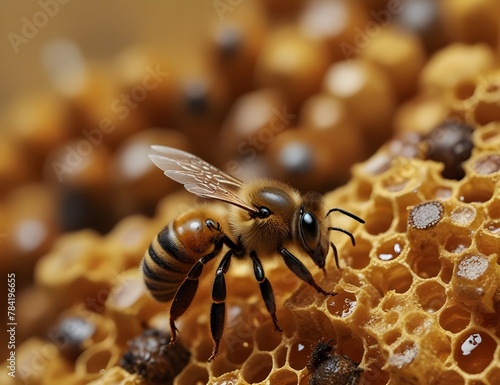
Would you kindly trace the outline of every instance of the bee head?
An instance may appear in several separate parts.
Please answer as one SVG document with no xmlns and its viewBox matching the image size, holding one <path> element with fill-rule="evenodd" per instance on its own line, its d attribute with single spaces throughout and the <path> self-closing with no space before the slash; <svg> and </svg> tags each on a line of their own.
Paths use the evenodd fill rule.
<svg viewBox="0 0 500 385">
<path fill-rule="evenodd" d="M 319 218 L 323 218 L 324 206 L 322 196 L 316 192 L 308 192 L 303 198 L 302 204 L 299 209 L 298 218 L 296 225 L 296 232 L 299 243 L 302 247 L 309 255 L 316 265 L 322 269 L 324 268 L 328 249 L 328 243 L 327 230 L 322 222 Z"/>
</svg>

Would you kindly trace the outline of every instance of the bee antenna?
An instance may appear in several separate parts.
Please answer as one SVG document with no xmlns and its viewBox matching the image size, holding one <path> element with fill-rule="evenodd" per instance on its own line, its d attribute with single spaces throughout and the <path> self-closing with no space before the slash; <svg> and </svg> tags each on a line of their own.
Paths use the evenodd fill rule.
<svg viewBox="0 0 500 385">
<path fill-rule="evenodd" d="M 355 246 L 355 239 L 353 235 L 353 234 L 346 230 L 341 228 L 333 227 L 328 227 L 328 230 L 331 231 L 333 231 L 332 230 L 341 232 L 349 236 L 351 240 L 353 246 Z"/>
<path fill-rule="evenodd" d="M 330 244 L 334 253 L 335 260 L 337 269 L 340 269 L 338 256 L 338 252 L 336 246 L 332 243 L 334 242 L 330 242 Z"/>
<path fill-rule="evenodd" d="M 364 224 L 365 222 L 364 220 L 352 213 L 347 211 L 340 208 L 333 208 L 329 210 L 325 217 L 326 217 L 331 213 L 335 211 L 339 212 L 347 216 L 348 216 L 357 221 Z"/>
</svg>

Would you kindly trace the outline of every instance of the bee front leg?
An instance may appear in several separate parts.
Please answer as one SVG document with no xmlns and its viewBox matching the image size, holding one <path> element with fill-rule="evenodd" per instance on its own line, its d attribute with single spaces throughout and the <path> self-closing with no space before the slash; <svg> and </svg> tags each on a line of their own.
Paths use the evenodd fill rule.
<svg viewBox="0 0 500 385">
<path fill-rule="evenodd" d="M 175 343 L 177 336 L 177 329 L 175 325 L 175 320 L 181 316 L 188 309 L 196 293 L 198 287 L 199 279 L 205 264 L 217 256 L 221 250 L 224 243 L 221 242 L 216 243 L 213 251 L 199 259 L 192 267 L 184 280 L 179 287 L 174 297 L 170 310 L 170 318 L 169 320 L 171 333 L 170 344 Z"/>
<path fill-rule="evenodd" d="M 209 362 L 215 359 L 218 354 L 220 342 L 223 333 L 225 321 L 225 307 L 226 291 L 225 274 L 229 267 L 233 251 L 229 250 L 224 256 L 217 269 L 212 291 L 212 295 L 213 303 L 211 308 L 210 321 L 211 331 L 214 342 L 214 348 L 212 353 L 208 360 Z"/>
<path fill-rule="evenodd" d="M 275 299 L 272 287 L 269 281 L 265 276 L 264 270 L 262 265 L 258 257 L 255 252 L 251 252 L 250 256 L 253 262 L 254 272 L 256 280 L 258 281 L 261 292 L 261 294 L 267 309 L 270 314 L 274 324 L 275 330 L 281 332 L 284 331 L 279 327 L 276 315 L 276 310 Z"/>
<path fill-rule="evenodd" d="M 333 296 L 337 294 L 337 293 L 325 290 L 318 285 L 315 281 L 308 269 L 291 253 L 285 248 L 281 247 L 279 251 L 283 258 L 285 263 L 289 269 L 301 279 L 306 282 L 311 286 L 315 288 L 319 293 L 326 295 Z"/>
</svg>

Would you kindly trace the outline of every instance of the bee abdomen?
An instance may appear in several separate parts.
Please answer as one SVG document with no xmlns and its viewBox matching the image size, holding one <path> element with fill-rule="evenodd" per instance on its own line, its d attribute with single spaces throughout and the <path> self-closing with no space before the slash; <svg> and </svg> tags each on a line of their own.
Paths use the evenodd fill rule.
<svg viewBox="0 0 500 385">
<path fill-rule="evenodd" d="M 187 256 L 183 249 L 182 245 L 174 239 L 175 235 L 167 226 L 154 239 L 144 257 L 141 266 L 146 286 L 154 298 L 161 302 L 167 302 L 173 298 L 178 288 L 187 275 L 195 261 Z"/>
</svg>

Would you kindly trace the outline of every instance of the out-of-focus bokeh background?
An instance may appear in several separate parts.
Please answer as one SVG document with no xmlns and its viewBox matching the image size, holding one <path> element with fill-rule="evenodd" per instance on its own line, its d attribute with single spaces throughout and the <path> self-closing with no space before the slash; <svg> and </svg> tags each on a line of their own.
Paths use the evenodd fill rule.
<svg viewBox="0 0 500 385">
<path fill-rule="evenodd" d="M 241 179 L 263 176 L 285 180 L 301 190 L 328 191 L 345 183 L 350 177 L 350 166 L 369 157 L 391 137 L 415 132 L 396 144 L 395 152 L 414 151 L 414 143 L 443 121 L 451 118 L 482 125 L 500 119 L 498 102 L 485 102 L 472 111 L 469 104 L 478 102 L 476 89 L 495 94 L 488 80 L 498 81 L 500 2 L 493 0 L 409 0 L 403 1 L 281 0 L 111 1 L 55 0 L 20 2 L 0 1 L 0 271 L 2 278 L 15 270 L 19 313 L 32 318 L 18 329 L 18 344 L 31 335 L 42 335 L 55 317 L 27 311 L 31 302 L 47 300 L 47 292 L 33 290 L 36 262 L 53 248 L 54 243 L 62 234 L 87 229 L 106 235 L 122 219 L 135 214 L 153 217 L 159 200 L 181 188 L 153 166 L 147 157 L 151 143 L 173 146 L 195 154 Z M 484 81 L 477 81 L 478 75 L 488 73 Z"/>
<path fill-rule="evenodd" d="M 1 105 L 5 108 L 12 99 L 38 89 L 46 89 L 52 86 L 42 60 L 44 48 L 54 39 L 64 38 L 71 39 L 80 49 L 86 60 L 104 63 L 114 60 L 124 49 L 137 44 L 144 48 L 167 57 L 172 66 L 178 70 L 189 72 L 198 70 L 203 67 L 203 56 L 204 38 L 208 37 L 214 25 L 219 24 L 220 20 L 210 1 L 189 1 L 173 0 L 165 2 L 147 0 L 139 4 L 128 0 L 122 1 L 112 0 L 104 3 L 93 0 L 89 1 L 74 0 L 55 2 L 49 0 L 37 2 L 2 1 L 0 5 L 1 15 L 0 27 L 2 39 L 0 44 L 2 76 L 2 86 L 0 91 Z M 10 32 L 22 37 L 15 49 L 9 37 Z M 244 14 L 246 7 L 243 0 L 241 6 L 234 7 L 234 12 Z M 29 27 L 23 28 L 26 23 L 24 18 L 36 25 L 32 33 Z M 47 14 L 47 23 L 45 17 L 36 14 L 40 12 Z M 46 4 L 46 12 L 41 4 Z M 26 41 L 22 39 L 26 31 Z M 12 40 L 17 42 L 16 38 L 12 36 Z M 231 15 L 226 13 L 228 20 Z"/>
</svg>

